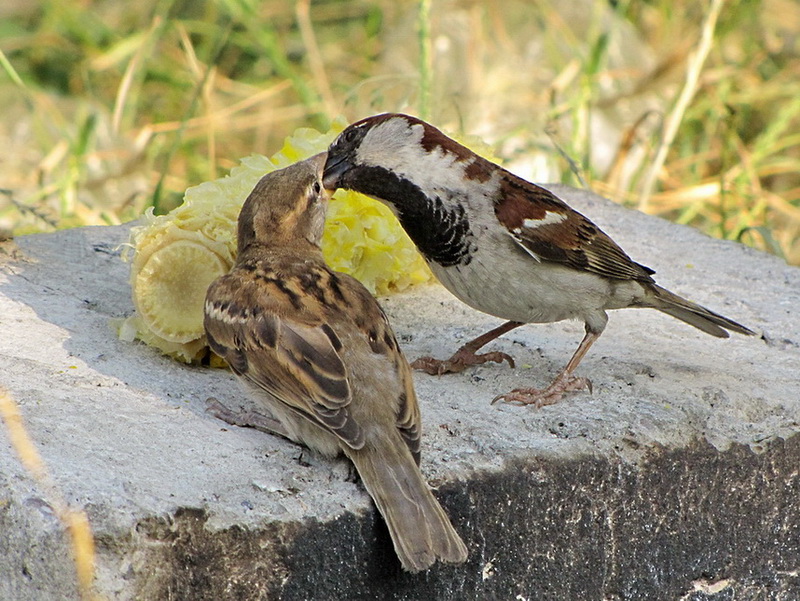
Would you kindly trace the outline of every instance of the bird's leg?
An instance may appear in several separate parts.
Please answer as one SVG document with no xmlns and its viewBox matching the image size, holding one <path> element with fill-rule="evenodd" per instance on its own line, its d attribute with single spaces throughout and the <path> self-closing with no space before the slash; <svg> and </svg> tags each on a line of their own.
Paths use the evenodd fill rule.
<svg viewBox="0 0 800 601">
<path fill-rule="evenodd" d="M 602 332 L 590 330 L 587 326 L 585 335 L 566 367 L 558 375 L 546 389 L 524 388 L 518 388 L 504 394 L 499 395 L 492 400 L 492 404 L 501 401 L 516 405 L 534 405 L 538 408 L 543 406 L 557 403 L 565 393 L 586 389 L 592 392 L 592 385 L 590 380 L 586 378 L 573 376 L 572 374 L 592 345 L 599 337 Z"/>
<path fill-rule="evenodd" d="M 436 359 L 432 357 L 422 357 L 415 360 L 410 366 L 414 369 L 420 370 L 432 375 L 441 375 L 445 373 L 455 373 L 463 371 L 466 367 L 485 363 L 490 361 L 500 363 L 507 361 L 511 368 L 516 367 L 513 358 L 504 352 L 495 351 L 479 355 L 475 352 L 488 343 L 513 329 L 524 324 L 521 322 L 509 321 L 465 344 L 449 359 L 445 360 Z"/>
<path fill-rule="evenodd" d="M 214 397 L 209 397 L 206 402 L 206 411 L 218 419 L 232 425 L 243 427 L 250 427 L 265 433 L 277 435 L 289 439 L 288 432 L 280 421 L 270 415 L 266 415 L 255 411 L 243 411 L 237 412 L 230 409 Z"/>
</svg>

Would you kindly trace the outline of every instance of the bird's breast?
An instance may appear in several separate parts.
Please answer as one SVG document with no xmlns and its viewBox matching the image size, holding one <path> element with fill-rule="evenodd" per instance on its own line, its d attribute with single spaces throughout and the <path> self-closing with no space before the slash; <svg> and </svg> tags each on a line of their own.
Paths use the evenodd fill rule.
<svg viewBox="0 0 800 601">
<path fill-rule="evenodd" d="M 429 262 L 432 271 L 443 285 L 458 298 L 473 308 L 503 319 L 529 323 L 546 323 L 570 319 L 585 319 L 586 315 L 605 308 L 610 294 L 610 283 L 604 278 L 549 262 L 538 262 L 521 248 L 505 233 L 485 233 L 475 241 L 475 247 L 468 262 L 447 266 Z"/>
</svg>

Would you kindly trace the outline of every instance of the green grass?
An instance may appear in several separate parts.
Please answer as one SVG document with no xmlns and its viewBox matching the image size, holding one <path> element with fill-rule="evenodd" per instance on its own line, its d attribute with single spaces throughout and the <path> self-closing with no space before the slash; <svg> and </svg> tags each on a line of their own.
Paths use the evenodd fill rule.
<svg viewBox="0 0 800 601">
<path fill-rule="evenodd" d="M 401 110 L 418 114 L 454 134 L 482 136 L 511 169 L 533 178 L 587 186 L 618 201 L 774 253 L 800 265 L 800 19 L 794 0 L 722 1 L 718 20 L 708 19 L 712 3 L 619 0 L 613 3 L 443 2 L 222 0 L 201 2 L 166 0 L 67 2 L 45 0 L 39 3 L 8 3 L 0 23 L 0 137 L 7 151 L 0 165 L 0 228 L 22 233 L 87 224 L 114 224 L 134 218 L 150 206 L 163 213 L 180 203 L 185 188 L 224 174 L 244 155 L 277 151 L 284 137 L 301 125 L 324 129 L 339 113 L 352 120 L 379 111 Z M 707 54 L 700 53 L 706 22 Z"/>
</svg>

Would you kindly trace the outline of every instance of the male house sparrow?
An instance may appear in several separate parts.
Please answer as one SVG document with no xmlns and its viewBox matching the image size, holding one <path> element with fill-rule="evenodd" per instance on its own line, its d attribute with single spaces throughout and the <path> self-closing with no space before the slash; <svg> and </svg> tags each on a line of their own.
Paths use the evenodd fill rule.
<svg viewBox="0 0 800 601">
<path fill-rule="evenodd" d="M 567 365 L 546 389 L 520 388 L 494 398 L 520 404 L 548 405 L 557 402 L 563 393 L 591 386 L 590 381 L 572 374 L 607 324 L 606 310 L 633 307 L 656 308 L 716 337 L 729 337 L 727 330 L 753 335 L 750 329 L 659 287 L 651 277 L 654 271 L 631 260 L 626 253 L 592 222 L 574 210 L 548 190 L 524 180 L 469 150 L 427 123 L 405 114 L 383 114 L 361 120 L 347 127 L 330 146 L 323 176 L 325 187 L 353 189 L 384 202 L 393 211 L 441 283 L 457 297 L 474 308 L 509 321 L 463 346 L 447 361 L 424 357 L 411 365 L 432 374 L 461 371 L 468 365 L 507 360 L 513 368 L 512 357 L 498 352 L 476 355 L 476 351 L 493 339 L 525 323 L 548 323 L 572 318 L 584 321 L 586 334 Z"/>
<path fill-rule="evenodd" d="M 210 348 L 225 359 L 275 418 L 271 430 L 331 457 L 343 453 L 352 461 L 387 524 L 402 566 L 411 573 L 426 569 L 437 560 L 459 564 L 467 558 L 466 548 L 419 471 L 421 420 L 409 366 L 401 352 L 386 317 L 370 293 L 355 278 L 331 271 L 325 264 L 320 247 L 328 196 L 322 187 L 321 172 L 325 159 L 324 153 L 263 177 L 245 201 L 238 220 L 238 257 L 232 270 L 212 283 L 206 295 L 204 324 Z"/>
</svg>

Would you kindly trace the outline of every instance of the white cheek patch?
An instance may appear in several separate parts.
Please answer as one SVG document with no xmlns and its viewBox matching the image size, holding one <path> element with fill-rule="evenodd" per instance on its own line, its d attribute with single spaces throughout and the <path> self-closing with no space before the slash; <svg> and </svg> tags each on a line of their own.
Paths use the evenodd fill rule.
<svg viewBox="0 0 800 601">
<path fill-rule="evenodd" d="M 546 211 L 545 216 L 541 219 L 525 219 L 523 222 L 523 226 L 527 228 L 535 228 L 547 225 L 554 225 L 562 222 L 567 219 L 567 215 L 563 213 L 559 213 L 551 211 Z"/>
<path fill-rule="evenodd" d="M 431 198 L 442 195 L 443 190 L 458 196 L 468 204 L 474 197 L 484 203 L 483 196 L 490 196 L 497 188 L 497 181 L 499 174 L 494 174 L 488 182 L 482 182 L 466 177 L 465 172 L 472 161 L 460 161 L 456 155 L 445 151 L 438 146 L 428 153 L 421 144 L 424 134 L 424 127 L 419 124 L 410 125 L 405 119 L 398 118 L 388 120 L 378 125 L 368 132 L 357 151 L 357 161 L 363 164 L 384 167 L 397 175 L 412 182 Z"/>
<path fill-rule="evenodd" d="M 424 154 L 421 143 L 424 132 L 422 126 L 410 128 L 405 120 L 401 118 L 394 118 L 386 121 L 376 126 L 367 133 L 356 151 L 357 162 L 361 164 L 384 167 L 398 173 L 405 166 L 419 160 L 421 154 Z"/>
</svg>

